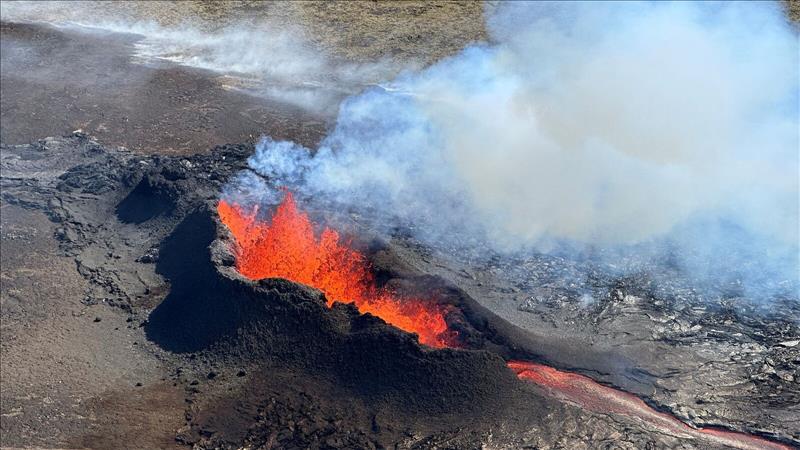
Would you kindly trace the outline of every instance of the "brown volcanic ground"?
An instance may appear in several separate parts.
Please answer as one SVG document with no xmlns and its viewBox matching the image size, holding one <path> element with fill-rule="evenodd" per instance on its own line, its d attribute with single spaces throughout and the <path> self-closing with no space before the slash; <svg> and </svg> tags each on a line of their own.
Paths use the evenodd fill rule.
<svg viewBox="0 0 800 450">
<path fill-rule="evenodd" d="M 209 148 L 229 142 L 248 143 L 264 132 L 312 146 L 324 133 L 330 120 L 297 107 L 226 89 L 216 74 L 184 67 L 135 65 L 130 58 L 135 35 L 89 35 L 35 24 L 1 23 L 0 143 L 27 144 L 46 136 L 64 136 L 81 127 L 103 145 L 79 135 L 2 149 L 0 328 L 0 443 L 3 447 L 124 448 L 230 447 L 247 443 L 260 448 L 346 448 L 380 446 L 407 448 L 710 448 L 704 443 L 659 434 L 634 420 L 588 412 L 546 397 L 534 386 L 516 382 L 494 353 L 430 352 L 420 348 L 405 334 L 355 315 L 347 308 L 323 310 L 317 293 L 278 282 L 248 283 L 212 263 L 207 245 L 223 237 L 210 207 L 225 179 L 241 167 L 250 147 Z M 718 424 L 775 436 L 798 445 L 798 331 L 780 320 L 768 325 L 728 315 L 698 318 L 704 324 L 720 322 L 746 337 L 693 352 L 690 317 L 657 310 L 661 335 L 652 338 L 637 318 L 648 313 L 636 292 L 603 302 L 597 316 L 583 317 L 587 336 L 596 333 L 621 343 L 613 352 L 592 357 L 560 333 L 576 320 L 566 304 L 554 309 L 533 297 L 500 309 L 506 290 L 517 296 L 512 283 L 494 278 L 492 268 L 465 273 L 458 264 L 448 266 L 401 239 L 375 261 L 400 280 L 421 274 L 436 274 L 497 311 L 501 317 L 536 331 L 522 341 L 541 348 L 539 357 L 628 389 L 697 424 Z M 340 58 L 362 62 L 385 54 L 426 64 L 484 37 L 479 3 L 299 3 L 271 9 L 254 2 L 207 3 L 125 3 L 126 14 L 154 17 L 168 24 L 189 16 L 211 27 L 256 12 L 300 21 L 313 31 L 314 42 Z M 329 357 L 358 360 L 363 354 L 379 355 L 390 382 L 368 385 L 371 360 L 339 370 Z M 664 380 L 654 384 L 648 372 L 616 373 L 607 365 L 633 356 Z M 325 333 L 292 335 L 275 318 L 308 318 Z M 186 296 L 187 279 L 209 281 L 218 297 Z M 688 361 L 701 372 L 672 372 Z M 196 348 L 180 348 L 185 340 L 204 343 Z M 245 300 L 273 309 L 260 312 Z M 111 8 L 104 2 L 87 8 Z M 113 149 L 120 144 L 133 152 Z"/>
<path fill-rule="evenodd" d="M 172 65 L 156 67 L 131 62 L 134 43 L 140 38 L 134 35 L 77 33 L 38 25 L 2 22 L 2 84 L 0 88 L 0 132 L 3 144 L 27 143 L 45 136 L 61 136 L 80 129 L 108 144 L 148 153 L 169 154 L 194 154 L 218 145 L 234 142 L 253 142 L 262 134 L 312 145 L 322 137 L 332 116 L 321 117 L 288 104 L 256 98 L 225 88 L 224 79 L 210 72 Z M 389 56 L 400 62 L 430 63 L 484 38 L 482 4 L 475 2 L 302 2 L 237 2 L 218 3 L 188 2 L 84 2 L 72 3 L 44 2 L 20 12 L 5 4 L 14 19 L 81 20 L 88 16 L 98 19 L 154 20 L 169 27 L 182 22 L 203 29 L 214 29 L 244 20 L 300 23 L 307 30 L 305 34 L 314 45 L 340 60 L 356 63 Z"/>
<path fill-rule="evenodd" d="M 144 153 L 173 154 L 191 154 L 228 142 L 253 142 L 266 130 L 273 130 L 278 136 L 300 140 L 309 144 L 318 140 L 325 128 L 324 120 L 286 104 L 270 104 L 261 99 L 224 89 L 214 74 L 185 67 L 149 67 L 131 62 L 132 45 L 136 38 L 130 35 L 105 34 L 101 36 L 65 32 L 46 26 L 1 22 L 3 60 L 0 90 L 0 131 L 3 143 L 25 143 L 47 136 L 60 136 L 81 129 L 112 145 L 120 145 Z"/>
<path fill-rule="evenodd" d="M 502 358 L 540 358 L 596 376 L 626 376 L 625 370 L 606 372 L 611 365 L 627 361 L 615 348 L 603 354 L 555 335 L 536 335 L 510 325 L 453 284 L 414 267 L 432 259 L 421 247 L 411 253 L 407 243 L 364 240 L 356 245 L 366 248 L 385 282 L 417 296 L 423 292 L 459 307 L 461 336 L 472 350 L 422 348 L 412 336 L 340 303 L 329 309 L 318 291 L 281 280 L 248 281 L 234 271 L 228 231 L 219 225 L 214 207 L 219 190 L 230 176 L 241 170 L 253 147 L 245 145 L 218 147 L 209 154 L 190 157 L 145 156 L 103 147 L 82 135 L 2 148 L 3 262 L 19 269 L 3 273 L 3 447 L 164 448 L 192 445 L 198 448 L 465 448 L 597 448 L 720 448 L 711 442 L 664 433 L 631 417 L 587 411 L 544 394 L 536 385 L 517 380 Z M 721 423 L 736 429 L 757 431 L 792 441 L 792 422 L 763 416 L 755 425 L 746 415 L 744 427 L 732 420 Z M 768 354 L 772 361 L 790 367 L 793 356 L 776 346 Z M 677 346 L 663 350 L 676 357 L 683 351 Z M 754 413 L 760 405 L 753 402 L 743 413 Z M 794 398 L 789 384 L 781 399 Z"/>
</svg>

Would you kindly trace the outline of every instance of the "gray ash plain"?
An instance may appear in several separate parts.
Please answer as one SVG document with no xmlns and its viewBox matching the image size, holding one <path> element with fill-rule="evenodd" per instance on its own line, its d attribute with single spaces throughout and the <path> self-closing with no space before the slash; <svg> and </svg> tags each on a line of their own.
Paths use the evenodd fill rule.
<svg viewBox="0 0 800 450">
<path fill-rule="evenodd" d="M 366 241 L 380 279 L 395 286 L 438 292 L 462 312 L 458 319 L 473 350 L 434 350 L 420 346 L 413 337 L 343 304 L 327 309 L 319 292 L 281 280 L 248 281 L 233 270 L 227 231 L 219 225 L 214 206 L 226 180 L 245 167 L 250 145 L 227 145 L 198 156 L 148 156 L 102 145 L 81 134 L 2 147 L 3 341 L 2 446 L 169 448 L 191 445 L 201 448 L 481 448 L 713 448 L 708 442 L 670 436 L 627 417 L 590 412 L 548 396 L 535 385 L 517 380 L 503 359 L 530 358 L 591 376 L 596 380 L 632 393 L 696 426 L 710 425 L 753 433 L 798 446 L 798 366 L 800 351 L 796 299 L 775 303 L 769 311 L 747 310 L 728 297 L 716 303 L 689 295 L 678 281 L 654 289 L 647 277 L 619 279 L 598 275 L 596 300 L 587 306 L 554 276 L 542 282 L 553 271 L 589 269 L 573 262 L 540 256 L 524 261 L 494 260 L 481 267 L 435 252 L 406 237 Z M 514 267 L 525 267 L 533 276 L 529 286 L 515 284 Z M 54 353 L 52 360 L 33 363 L 25 356 L 46 350 Z"/>
</svg>

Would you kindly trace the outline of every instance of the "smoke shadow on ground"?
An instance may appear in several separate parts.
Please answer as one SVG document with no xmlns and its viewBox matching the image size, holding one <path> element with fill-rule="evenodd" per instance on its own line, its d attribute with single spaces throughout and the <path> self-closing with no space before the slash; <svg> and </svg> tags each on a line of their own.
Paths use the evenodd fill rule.
<svg viewBox="0 0 800 450">
<path fill-rule="evenodd" d="M 171 287 L 169 294 L 151 313 L 146 328 L 148 338 L 166 350 L 181 353 L 198 351 L 206 348 L 226 334 L 232 332 L 239 323 L 240 316 L 235 304 L 221 297 L 214 266 L 210 255 L 209 246 L 214 239 L 216 227 L 209 212 L 201 210 L 188 215 L 161 244 L 156 272 L 169 280 Z"/>
</svg>

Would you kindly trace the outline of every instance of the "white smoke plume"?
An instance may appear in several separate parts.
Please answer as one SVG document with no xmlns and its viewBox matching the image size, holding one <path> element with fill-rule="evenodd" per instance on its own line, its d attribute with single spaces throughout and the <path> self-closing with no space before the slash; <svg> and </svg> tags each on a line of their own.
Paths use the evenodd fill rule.
<svg viewBox="0 0 800 450">
<path fill-rule="evenodd" d="M 492 11 L 487 23 L 494 41 L 472 47 L 433 66 L 347 99 L 340 107 L 336 126 L 316 150 L 265 138 L 250 161 L 253 170 L 318 199 L 330 200 L 358 208 L 379 208 L 426 231 L 419 236 L 435 243 L 449 237 L 466 243 L 465 236 L 491 245 L 496 251 L 545 250 L 563 247 L 615 249 L 612 255 L 650 244 L 682 255 L 684 267 L 695 275 L 712 277 L 724 272 L 743 281 L 796 286 L 798 274 L 798 37 L 785 20 L 778 5 L 767 3 L 535 3 L 507 2 Z"/>
</svg>

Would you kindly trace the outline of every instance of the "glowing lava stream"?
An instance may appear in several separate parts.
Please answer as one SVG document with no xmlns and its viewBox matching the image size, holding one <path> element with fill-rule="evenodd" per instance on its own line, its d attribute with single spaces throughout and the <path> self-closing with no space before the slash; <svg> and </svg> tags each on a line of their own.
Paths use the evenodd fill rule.
<svg viewBox="0 0 800 450">
<path fill-rule="evenodd" d="M 421 343 L 439 348 L 460 346 L 455 333 L 449 330 L 444 317 L 445 311 L 429 302 L 416 299 L 401 299 L 386 290 L 377 288 L 366 258 L 360 253 L 341 243 L 337 232 L 326 227 L 316 239 L 313 225 L 307 215 L 298 209 L 291 193 L 287 192 L 286 197 L 276 210 L 270 224 L 257 218 L 257 208 L 247 211 L 239 205 L 221 200 L 217 206 L 220 218 L 230 230 L 236 242 L 235 252 L 237 269 L 243 275 L 251 279 L 275 277 L 287 279 L 317 288 L 325 293 L 329 307 L 335 302 L 353 302 L 361 313 L 368 312 L 403 330 L 416 333 Z M 606 387 L 582 375 L 562 371 L 543 365 L 529 362 L 511 361 L 508 366 L 520 379 L 536 383 L 555 397 L 594 412 L 615 414 L 637 419 L 664 433 L 678 437 L 701 439 L 745 450 L 777 449 L 788 450 L 787 446 L 751 435 L 714 429 L 692 428 L 671 415 L 654 410 L 633 394 Z"/>
<path fill-rule="evenodd" d="M 707 428 L 696 429 L 668 414 L 657 411 L 649 406 L 637 396 L 602 385 L 588 377 L 573 373 L 560 371 L 551 367 L 535 363 L 519 361 L 510 361 L 508 365 L 520 379 L 530 381 L 545 388 L 554 396 L 593 412 L 621 415 L 637 419 L 669 435 L 707 440 L 722 445 L 747 450 L 761 450 L 770 449 L 791 450 L 788 446 L 747 434 Z"/>
</svg>

